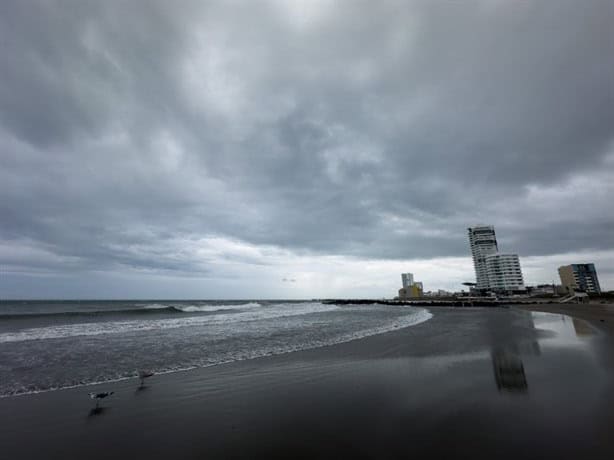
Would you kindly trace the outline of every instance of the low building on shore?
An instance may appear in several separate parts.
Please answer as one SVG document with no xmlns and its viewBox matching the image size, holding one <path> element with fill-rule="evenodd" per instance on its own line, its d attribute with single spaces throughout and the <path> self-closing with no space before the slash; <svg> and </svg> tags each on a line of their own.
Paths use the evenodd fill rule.
<svg viewBox="0 0 614 460">
<path fill-rule="evenodd" d="M 550 284 L 541 284 L 536 286 L 528 286 L 526 287 L 528 295 L 532 297 L 554 297 L 566 295 L 568 292 L 566 288 L 562 285 Z"/>
<path fill-rule="evenodd" d="M 427 297 L 442 298 L 450 298 L 454 297 L 455 293 L 448 291 L 440 289 L 436 291 L 431 291 L 423 292 L 423 296 Z"/>
</svg>

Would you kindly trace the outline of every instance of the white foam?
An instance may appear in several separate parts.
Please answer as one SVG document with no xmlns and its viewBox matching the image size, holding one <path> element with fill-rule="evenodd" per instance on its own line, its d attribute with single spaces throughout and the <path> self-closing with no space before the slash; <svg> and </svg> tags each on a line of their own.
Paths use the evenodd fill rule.
<svg viewBox="0 0 614 460">
<path fill-rule="evenodd" d="M 196 312 L 212 312 L 230 310 L 242 310 L 250 308 L 262 307 L 260 303 L 254 302 L 249 302 L 249 303 L 233 305 L 232 304 L 212 305 L 208 304 L 204 305 L 190 305 L 186 306 L 177 304 L 178 305 L 172 305 L 172 307 L 178 310 L 191 313 Z"/>
<path fill-rule="evenodd" d="M 183 317 L 179 318 L 148 319 L 87 323 L 68 324 L 26 329 L 0 334 L 0 343 L 66 338 L 78 336 L 91 336 L 107 334 L 116 334 L 176 328 L 201 326 L 213 324 L 223 324 L 279 318 L 331 311 L 339 307 L 317 303 L 300 303 L 298 304 L 275 304 L 260 308 L 252 308 L 240 313 L 221 313 L 216 315 Z"/>
<path fill-rule="evenodd" d="M 427 309 L 414 307 L 406 307 L 413 312 L 398 318 L 392 322 L 382 326 L 351 332 L 326 339 L 318 339 L 293 345 L 281 345 L 239 350 L 233 353 L 229 353 L 222 358 L 213 362 L 209 361 L 204 361 L 187 365 L 173 366 L 156 369 L 155 374 L 164 374 L 187 371 L 199 368 L 209 367 L 233 362 L 291 353 L 297 351 L 307 350 L 344 343 L 420 324 L 434 317 Z M 136 373 L 132 372 L 126 375 L 110 376 L 106 379 L 61 386 L 62 385 L 41 389 L 22 391 L 18 390 L 9 394 L 0 394 L 0 398 L 25 395 L 105 383 L 122 381 L 136 377 Z M 332 305 L 310 304 L 311 308 L 330 307 L 326 310 L 322 309 L 318 311 L 331 311 L 337 308 Z M 300 313 L 296 314 L 306 314 L 309 308 L 302 308 Z"/>
<path fill-rule="evenodd" d="M 165 309 L 170 307 L 168 305 L 160 304 L 155 303 L 157 304 L 149 304 L 144 307 L 144 309 Z"/>
</svg>

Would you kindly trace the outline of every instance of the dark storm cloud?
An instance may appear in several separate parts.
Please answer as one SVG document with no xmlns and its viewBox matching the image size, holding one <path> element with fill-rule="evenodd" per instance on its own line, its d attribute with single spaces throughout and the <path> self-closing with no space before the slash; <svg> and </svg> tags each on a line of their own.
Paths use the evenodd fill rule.
<svg viewBox="0 0 614 460">
<path fill-rule="evenodd" d="M 509 2 L 210 2 L 4 2 L 0 6 L 0 188 L 4 267 L 22 270 L 109 270 L 127 268 L 208 274 L 223 256 L 194 253 L 200 238 L 218 237 L 301 252 L 401 259 L 467 254 L 465 226 L 478 222 L 494 223 L 508 251 L 528 256 L 614 247 L 614 216 L 607 211 L 612 191 L 614 124 L 613 3 L 605 1 Z M 236 255 L 238 263 L 264 263 L 254 255 Z"/>
</svg>

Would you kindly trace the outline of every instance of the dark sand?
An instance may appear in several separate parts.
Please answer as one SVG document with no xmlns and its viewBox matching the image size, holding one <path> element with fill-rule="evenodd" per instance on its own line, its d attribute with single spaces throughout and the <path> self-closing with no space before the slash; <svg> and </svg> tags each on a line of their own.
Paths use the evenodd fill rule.
<svg viewBox="0 0 614 460">
<path fill-rule="evenodd" d="M 514 309 L 436 309 L 432 320 L 410 328 L 334 346 L 154 377 L 143 390 L 135 380 L 18 397 L 0 399 L 0 446 L 2 458 L 96 459 L 101 458 L 387 458 L 614 458 L 614 393 L 611 336 L 581 320 L 562 316 L 539 316 L 533 321 L 531 312 Z M 93 413 L 88 391 L 116 391 L 98 413 Z"/>
</svg>

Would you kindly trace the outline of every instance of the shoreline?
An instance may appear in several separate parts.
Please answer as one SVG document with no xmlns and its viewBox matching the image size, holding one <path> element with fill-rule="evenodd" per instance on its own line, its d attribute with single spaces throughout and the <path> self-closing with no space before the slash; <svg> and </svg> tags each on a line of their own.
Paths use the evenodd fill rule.
<svg viewBox="0 0 614 460">
<path fill-rule="evenodd" d="M 547 323 L 533 324 L 530 313 L 516 308 L 433 308 L 433 318 L 420 324 L 333 345 L 157 376 L 140 388 L 137 379 L 0 399 L 0 413 L 11 415 L 0 418 L 0 442 L 8 458 L 170 458 L 367 458 L 448 457 L 459 454 L 471 458 L 516 458 L 528 451 L 542 451 L 546 442 L 553 459 L 614 453 L 614 446 L 609 437 L 611 422 L 611 366 L 606 375 L 597 367 L 606 360 L 587 359 L 585 350 L 537 342 L 551 338 Z M 87 394 L 91 391 L 115 391 L 97 410 Z M 612 357 L 611 347 L 594 348 L 606 358 Z M 475 438 L 475 430 L 488 429 L 488 437 Z M 552 319 L 569 329 L 571 323 L 556 316 Z M 577 436 L 560 439 L 559 432 L 574 432 Z M 495 378 L 492 369 L 505 369 Z M 521 368 L 523 384 L 518 383 Z"/>
<path fill-rule="evenodd" d="M 274 359 L 278 357 L 333 347 L 367 339 L 371 337 L 392 333 L 419 325 L 430 320 L 434 316 L 426 308 L 416 307 L 423 312 L 415 313 L 412 321 L 408 324 L 399 325 L 394 324 L 384 330 L 376 329 L 368 333 L 356 332 L 343 337 L 338 342 L 322 342 L 310 344 L 301 349 L 292 349 L 242 358 L 231 359 L 204 365 L 195 365 L 155 371 L 154 375 L 160 377 L 177 374 L 204 371 L 211 368 L 270 358 Z M 0 400 L 16 397 L 24 397 L 56 392 L 76 390 L 91 387 L 120 384 L 132 381 L 140 381 L 136 370 L 134 374 L 110 378 L 106 380 L 102 380 L 80 383 L 59 387 L 20 392 L 9 394 L 0 394 Z"/>
<path fill-rule="evenodd" d="M 412 306 L 426 308 L 455 308 L 461 310 L 465 308 L 509 308 L 521 310 L 565 315 L 586 321 L 609 336 L 614 338 L 614 304 L 594 303 L 560 303 L 553 300 L 547 300 L 536 302 L 532 302 L 524 300 L 513 301 L 461 300 L 399 300 L 365 299 L 323 299 L 321 303 L 337 305 L 362 304 L 370 304 L 404 306 Z"/>
<path fill-rule="evenodd" d="M 495 309 L 506 308 L 554 314 L 561 314 L 586 321 L 598 330 L 606 334 L 609 338 L 614 339 L 614 305 L 592 304 L 525 303 L 521 305 L 495 305 Z M 158 372 L 154 374 L 159 377 L 172 376 L 178 374 L 205 372 L 209 369 L 227 366 L 239 365 L 247 362 L 268 359 L 274 359 L 290 355 L 306 353 L 319 350 L 345 346 L 353 342 L 366 341 L 378 336 L 385 336 L 403 331 L 419 325 L 423 322 L 427 322 L 432 318 L 428 318 L 417 323 L 386 331 L 334 343 L 324 344 L 297 350 L 291 350 L 280 353 L 270 354 L 248 358 L 225 361 L 204 366 L 195 366 Z M 28 397 L 59 392 L 76 391 L 93 387 L 106 386 L 118 384 L 128 384 L 133 381 L 139 381 L 138 376 L 134 375 L 99 381 L 71 385 L 59 388 L 52 388 L 12 394 L 0 395 L 0 400 L 7 399 Z M 461 307 L 447 304 L 445 305 L 436 305 L 436 310 L 452 310 L 471 315 L 474 309 L 491 309 L 494 305 L 473 305 L 469 307 Z M 363 304 L 377 303 L 383 305 L 407 305 L 426 309 L 429 314 L 428 304 L 422 305 L 396 302 L 363 300 Z"/>
</svg>

